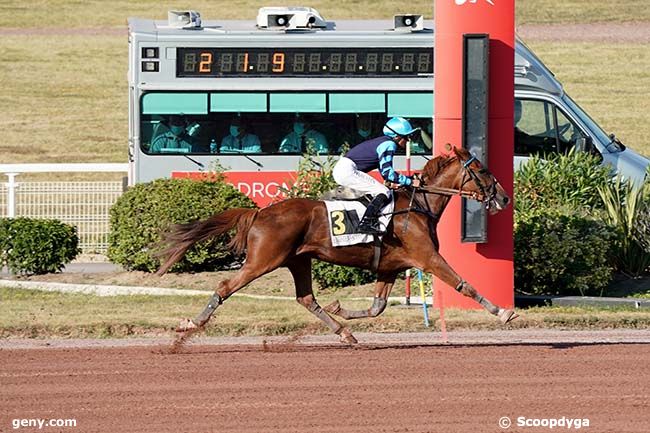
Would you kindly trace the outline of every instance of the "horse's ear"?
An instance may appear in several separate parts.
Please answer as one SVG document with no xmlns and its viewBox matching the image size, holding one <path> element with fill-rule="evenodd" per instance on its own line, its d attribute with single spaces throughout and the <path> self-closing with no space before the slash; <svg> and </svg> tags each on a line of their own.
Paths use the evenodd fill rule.
<svg viewBox="0 0 650 433">
<path fill-rule="evenodd" d="M 456 156 L 461 159 L 467 159 L 470 155 L 468 150 L 467 149 L 454 147 L 454 149 L 453 149 Z"/>
<path fill-rule="evenodd" d="M 448 152 L 449 152 L 453 149 L 451 148 L 455 149 L 456 148 L 449 143 L 446 143 L 444 146 L 445 150 Z"/>
</svg>

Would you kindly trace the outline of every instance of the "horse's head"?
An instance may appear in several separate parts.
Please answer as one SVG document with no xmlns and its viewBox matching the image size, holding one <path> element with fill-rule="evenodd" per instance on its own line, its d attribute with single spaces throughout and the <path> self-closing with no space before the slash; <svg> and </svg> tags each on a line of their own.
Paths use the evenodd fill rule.
<svg viewBox="0 0 650 433">
<path fill-rule="evenodd" d="M 491 214 L 495 213 L 506 208 L 511 200 L 504 189 L 490 171 L 482 165 L 480 161 L 464 149 L 453 148 L 454 156 L 439 156 L 428 162 L 425 166 L 422 173 L 424 185 L 456 190 L 458 194 L 483 202 Z"/>
</svg>

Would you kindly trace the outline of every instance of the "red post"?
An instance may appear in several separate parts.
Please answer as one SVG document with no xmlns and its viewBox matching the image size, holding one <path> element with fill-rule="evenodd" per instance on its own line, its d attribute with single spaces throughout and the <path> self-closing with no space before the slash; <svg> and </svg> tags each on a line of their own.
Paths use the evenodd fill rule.
<svg viewBox="0 0 650 433">
<path fill-rule="evenodd" d="M 435 0 L 435 127 L 434 154 L 446 153 L 443 145 L 450 143 L 460 147 L 462 143 L 463 75 L 463 34 L 489 34 L 489 101 L 488 124 L 488 166 L 506 190 L 512 197 L 513 183 L 513 142 L 514 68 L 514 0 Z M 488 242 L 483 244 L 460 243 L 461 206 L 459 198 L 453 197 L 438 226 L 441 254 L 462 278 L 471 283 L 483 296 L 503 307 L 512 307 L 514 303 L 513 236 L 513 211 L 511 207 L 493 216 L 488 216 Z M 481 308 L 474 301 L 459 294 L 436 278 L 435 285 L 446 291 L 445 307 Z"/>
</svg>

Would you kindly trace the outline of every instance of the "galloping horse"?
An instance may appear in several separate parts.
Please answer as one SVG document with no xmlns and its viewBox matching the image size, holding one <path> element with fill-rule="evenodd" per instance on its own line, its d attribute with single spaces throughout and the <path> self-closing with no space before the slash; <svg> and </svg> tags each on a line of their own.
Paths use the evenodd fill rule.
<svg viewBox="0 0 650 433">
<path fill-rule="evenodd" d="M 236 233 L 228 246 L 236 253 L 246 252 L 246 261 L 236 275 L 221 282 L 204 310 L 194 321 L 186 320 L 177 331 L 190 331 L 203 326 L 218 307 L 233 294 L 253 280 L 282 266 L 289 268 L 294 280 L 297 302 L 325 323 L 344 343 L 353 344 L 357 342 L 349 330 L 331 316 L 336 315 L 346 319 L 376 317 L 384 311 L 388 297 L 398 274 L 407 269 L 415 267 L 434 275 L 464 295 L 472 298 L 505 324 L 518 316 L 513 310 L 499 308 L 483 297 L 450 267 L 439 253 L 439 244 L 436 230 L 437 224 L 452 195 L 460 195 L 481 201 L 492 214 L 508 206 L 510 199 L 495 177 L 465 150 L 454 148 L 451 155 L 437 157 L 427 162 L 421 175 L 423 186 L 415 190 L 403 188 L 395 192 L 395 214 L 382 241 L 382 254 L 376 270 L 378 275 L 373 303 L 369 309 L 356 311 L 343 309 L 337 301 L 321 309 L 316 300 L 312 289 L 311 258 L 336 264 L 369 269 L 373 268 L 374 247 L 371 243 L 342 247 L 333 247 L 330 239 L 328 218 L 324 202 L 307 199 L 289 199 L 262 209 L 230 209 L 204 220 L 175 226 L 162 242 L 168 246 L 160 255 L 164 261 L 156 274 L 162 275 L 181 259 L 187 250 L 196 243 L 235 229 Z"/>
</svg>

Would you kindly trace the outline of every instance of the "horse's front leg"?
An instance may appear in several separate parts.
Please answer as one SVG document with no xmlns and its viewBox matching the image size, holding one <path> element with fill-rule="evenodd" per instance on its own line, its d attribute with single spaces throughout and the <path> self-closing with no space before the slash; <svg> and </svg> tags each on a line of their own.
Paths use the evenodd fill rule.
<svg viewBox="0 0 650 433">
<path fill-rule="evenodd" d="M 447 284 L 454 288 L 460 293 L 473 299 L 485 308 L 487 311 L 496 316 L 505 324 L 517 318 L 518 314 L 512 309 L 507 309 L 499 307 L 495 305 L 487 299 L 482 296 L 474 287 L 459 276 L 439 254 L 434 254 L 428 265 L 425 267 L 424 271 L 433 274 Z"/>
<path fill-rule="evenodd" d="M 345 319 L 354 319 L 372 317 L 376 317 L 384 311 L 387 305 L 387 299 L 393 287 L 397 274 L 380 274 L 376 283 L 375 294 L 372 305 L 368 309 L 362 310 L 349 310 L 342 308 L 338 299 L 323 308 L 328 312 L 337 315 Z"/>
</svg>

